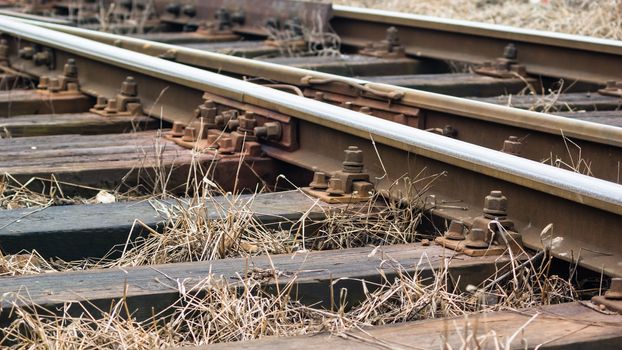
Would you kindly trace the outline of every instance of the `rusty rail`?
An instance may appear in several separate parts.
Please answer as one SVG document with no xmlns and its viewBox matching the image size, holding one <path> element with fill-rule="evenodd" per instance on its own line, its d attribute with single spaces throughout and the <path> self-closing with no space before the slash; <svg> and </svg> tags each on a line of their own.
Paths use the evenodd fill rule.
<svg viewBox="0 0 622 350">
<path fill-rule="evenodd" d="M 169 120 L 192 117 L 192 101 L 199 98 L 204 91 L 249 106 L 271 110 L 297 119 L 300 132 L 294 150 L 267 144 L 262 146 L 265 153 L 279 160 L 308 169 L 315 167 L 329 173 L 341 168 L 342 158 L 339 151 L 355 144 L 366 154 L 366 165 L 377 190 L 397 198 L 406 196 L 400 191 L 404 184 L 400 181 L 404 176 L 415 178 L 422 173 L 439 175 L 440 179 L 427 192 L 428 198 L 458 200 L 465 205 L 454 208 L 427 207 L 433 216 L 448 219 L 457 218 L 466 219 L 481 215 L 484 196 L 492 190 L 502 190 L 510 199 L 510 216 L 515 222 L 526 246 L 542 249 L 541 231 L 549 223 L 555 223 L 555 235 L 563 237 L 564 245 L 552 247 L 554 254 L 567 261 L 574 257 L 568 253 L 589 249 L 579 262 L 583 266 L 612 275 L 622 275 L 617 259 L 622 253 L 610 228 L 622 224 L 622 186 L 585 176 L 427 132 L 360 113 L 177 63 L 164 60 L 8 19 L 3 17 L 0 21 L 0 31 L 20 39 L 20 45 L 30 42 L 54 49 L 57 58 L 74 58 L 82 73 L 80 83 L 83 91 L 93 93 L 103 90 L 113 91 L 118 85 L 114 78 L 134 74 L 138 82 L 148 87 L 141 97 L 149 101 L 164 101 L 166 108 L 145 108 L 151 115 Z M 49 74 L 49 69 L 13 58 L 15 65 L 35 75 Z M 102 81 L 96 70 L 105 68 L 110 80 Z M 181 96 L 185 97 L 183 106 L 178 102 Z"/>
<path fill-rule="evenodd" d="M 385 31 L 389 26 L 394 26 L 399 30 L 401 42 L 405 47 L 407 54 L 414 56 L 474 63 L 480 63 L 496 59 L 508 43 L 514 43 L 518 49 L 520 62 L 525 65 L 528 73 L 554 77 L 584 81 L 601 84 L 608 80 L 622 80 L 622 73 L 617 69 L 622 51 L 622 44 L 618 41 L 558 33 L 539 31 L 506 26 L 480 23 L 378 10 L 334 5 L 331 24 L 345 45 L 363 47 L 368 41 L 379 41 L 384 39 Z"/>
<path fill-rule="evenodd" d="M 261 77 L 269 80 L 300 87 L 305 86 L 307 81 L 331 82 L 331 84 L 314 85 L 313 89 L 323 89 L 333 91 L 345 88 L 352 90 L 351 86 L 361 86 L 357 91 L 369 91 L 378 92 L 385 96 L 399 96 L 399 105 L 421 109 L 420 126 L 425 129 L 436 127 L 443 127 L 444 123 L 450 123 L 462 130 L 457 137 L 462 140 L 494 149 L 500 149 L 507 135 L 529 135 L 529 147 L 525 147 L 521 155 L 533 160 L 542 160 L 549 152 L 561 154 L 567 153 L 564 136 L 580 143 L 583 157 L 591 161 L 594 176 L 616 182 L 618 165 L 621 156 L 622 132 L 620 128 L 552 115 L 522 110 L 427 92 L 381 84 L 367 82 L 363 80 L 343 77 L 220 54 L 133 38 L 70 27 L 42 23 L 30 22 L 38 25 L 154 56 L 162 56 L 173 57 L 176 62 L 241 76 Z M 486 129 L 488 137 L 481 138 L 482 133 L 472 131 Z M 473 123 L 481 123 L 475 128 Z"/>
</svg>

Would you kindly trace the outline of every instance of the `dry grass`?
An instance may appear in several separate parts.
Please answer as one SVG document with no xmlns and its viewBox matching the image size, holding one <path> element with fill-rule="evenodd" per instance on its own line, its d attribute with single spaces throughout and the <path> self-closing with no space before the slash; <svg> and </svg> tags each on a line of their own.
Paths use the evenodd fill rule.
<svg viewBox="0 0 622 350">
<path fill-rule="evenodd" d="M 622 0 L 604 0 L 600 1 L 582 0 L 481 0 L 474 1 L 458 0 L 420 0 L 416 1 L 398 0 L 334 0 L 333 3 L 338 4 L 381 9 L 450 18 L 506 25 L 518 27 L 621 40 L 622 36 Z"/>
<path fill-rule="evenodd" d="M 24 182 L 22 182 L 8 174 L 0 175 L 0 209 L 38 208 L 43 208 L 55 205 L 89 204 L 104 203 L 108 203 L 133 199 L 138 200 L 147 198 L 147 195 L 138 193 L 134 188 L 126 191 L 101 189 L 82 185 L 59 181 L 53 175 L 49 178 L 33 177 Z M 67 195 L 66 192 L 73 193 L 80 193 L 80 195 Z M 92 196 L 83 196 L 84 193 L 92 193 Z"/>
<path fill-rule="evenodd" d="M 34 313 L 23 307 L 14 307 L 16 318 L 10 326 L 4 328 L 3 344 L 11 344 L 10 349 L 36 349 L 40 348 L 73 349 L 103 348 L 114 349 L 148 349 L 172 346 L 186 346 L 256 339 L 268 336 L 293 336 L 321 332 L 342 333 L 368 326 L 449 316 L 462 316 L 474 312 L 514 309 L 571 300 L 576 296 L 569 283 L 554 277 L 545 277 L 545 265 L 525 268 L 516 265 L 511 274 L 517 277 L 496 282 L 485 290 L 474 288 L 472 292 L 462 292 L 452 289 L 447 269 L 438 271 L 432 280 L 423 278 L 419 272 L 406 273 L 400 265 L 395 265 L 396 279 L 387 278 L 372 291 L 367 291 L 361 303 L 349 309 L 344 302 L 330 310 L 306 305 L 292 298 L 296 277 L 292 276 L 289 282 L 275 294 L 268 293 L 261 286 L 266 280 L 264 275 L 260 278 L 254 275 L 240 276 L 234 282 L 227 282 L 215 276 L 209 276 L 197 283 L 175 280 L 169 282 L 178 286 L 180 297 L 164 314 L 156 315 L 155 320 L 141 321 L 125 317 L 129 311 L 123 300 L 115 304 L 100 317 L 95 317 L 86 307 L 79 317 L 68 314 L 68 304 L 60 314 L 41 311 Z M 276 270 L 266 271 L 268 279 L 279 280 L 279 274 Z M 340 290 L 343 300 L 346 291 Z"/>
<path fill-rule="evenodd" d="M 241 275 L 229 282 L 214 276 L 209 276 L 198 282 L 171 280 L 165 283 L 178 287 L 180 298 L 164 312 L 147 321 L 128 318 L 128 307 L 123 300 L 95 316 L 86 306 L 80 316 L 68 312 L 69 304 L 61 313 L 33 311 L 15 304 L 15 319 L 12 324 L 2 329 L 3 343 L 13 349 L 37 349 L 41 348 L 72 349 L 106 348 L 111 349 L 148 349 L 172 346 L 186 346 L 256 339 L 268 336 L 290 336 L 328 332 L 339 334 L 369 326 L 441 317 L 463 316 L 475 312 L 513 309 L 573 300 L 577 295 L 571 284 L 554 276 L 549 276 L 547 264 L 520 264 L 518 260 L 509 263 L 510 272 L 500 271 L 479 287 L 471 286 L 465 291 L 457 290 L 448 270 L 452 260 L 448 258 L 433 278 L 424 278 L 420 270 L 408 271 L 389 256 L 383 255 L 383 261 L 395 272 L 396 278 L 382 272 L 383 280 L 380 284 L 365 283 L 364 298 L 356 305 L 346 305 L 347 290 L 334 290 L 342 302 L 329 309 L 306 305 L 292 298 L 297 273 L 287 274 L 288 283 L 274 294 L 262 288 L 262 284 L 284 278 L 276 269 Z M 377 199 L 360 206 L 325 212 L 326 219 L 315 223 L 319 229 L 303 219 L 296 221 L 283 221 L 281 226 L 267 228 L 256 221 L 252 207 L 254 196 L 245 197 L 223 193 L 216 211 L 217 220 L 208 220 L 206 201 L 214 202 L 211 185 L 205 187 L 191 199 L 172 203 L 152 200 L 153 207 L 168 218 L 163 233 L 150 230 L 148 236 L 119 248 L 122 252 L 119 258 L 78 262 L 46 261 L 35 252 L 0 257 L 0 270 L 5 275 L 33 274 L 65 270 L 101 267 L 121 267 L 204 260 L 260 254 L 288 253 L 312 249 L 337 249 L 369 245 L 373 254 L 380 249 L 371 247 L 388 244 L 412 242 L 418 237 L 416 229 L 421 218 L 417 199 L 410 203 L 379 203 Z M 424 256 L 417 266 L 423 267 L 432 263 Z"/>
</svg>

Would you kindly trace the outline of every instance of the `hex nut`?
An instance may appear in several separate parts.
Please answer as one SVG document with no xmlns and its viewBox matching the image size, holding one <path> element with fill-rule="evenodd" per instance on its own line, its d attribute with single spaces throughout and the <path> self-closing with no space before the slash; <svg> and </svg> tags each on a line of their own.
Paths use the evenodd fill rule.
<svg viewBox="0 0 622 350">
<path fill-rule="evenodd" d="M 499 217 L 503 217 L 507 216 L 507 212 L 508 202 L 507 198 L 503 195 L 502 191 L 496 190 L 491 191 L 489 195 L 485 197 L 484 207 L 483 211 L 486 217 L 491 218 Z"/>
</svg>

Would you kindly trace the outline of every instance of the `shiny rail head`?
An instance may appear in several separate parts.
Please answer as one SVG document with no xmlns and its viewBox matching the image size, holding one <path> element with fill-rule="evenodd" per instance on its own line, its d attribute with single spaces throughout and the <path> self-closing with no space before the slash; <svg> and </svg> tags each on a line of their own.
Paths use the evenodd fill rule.
<svg viewBox="0 0 622 350">
<path fill-rule="evenodd" d="M 622 147 L 622 129 L 616 127 L 579 120 L 574 120 L 554 115 L 516 109 L 505 106 L 496 105 L 428 92 L 373 83 L 359 79 L 344 77 L 266 62 L 231 56 L 223 54 L 178 46 L 84 29 L 19 19 L 27 23 L 102 42 L 111 43 L 117 46 L 124 47 L 130 46 L 134 51 L 153 52 L 150 50 L 159 50 L 163 53 L 168 52 L 173 52 L 184 55 L 194 60 L 210 64 L 208 68 L 220 70 L 227 69 L 232 73 L 248 75 L 260 73 L 269 78 L 277 77 L 299 81 L 301 77 L 310 76 L 318 78 L 340 80 L 353 84 L 361 84 L 382 89 L 403 91 L 408 104 L 429 109 L 454 113 L 470 118 L 485 120 L 501 124 L 516 126 L 553 134 Z"/>
<path fill-rule="evenodd" d="M 278 106 L 279 111 L 310 122 L 327 126 L 340 131 L 441 161 L 527 187 L 532 187 L 547 193 L 618 214 L 622 214 L 622 185 L 586 176 L 449 138 L 339 107 L 192 67 L 142 54 L 22 22 L 5 17 L 0 17 L 0 32 L 81 56 L 121 67 L 200 90 L 225 93 L 243 102 L 260 102 L 265 105 Z"/>
</svg>

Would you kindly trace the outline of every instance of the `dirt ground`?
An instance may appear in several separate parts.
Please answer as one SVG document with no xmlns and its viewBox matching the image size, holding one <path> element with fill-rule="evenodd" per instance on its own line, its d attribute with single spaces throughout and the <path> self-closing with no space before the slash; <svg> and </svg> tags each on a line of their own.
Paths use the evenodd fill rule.
<svg viewBox="0 0 622 350">
<path fill-rule="evenodd" d="M 334 4 L 381 9 L 441 17 L 507 25 L 518 27 L 567 33 L 622 40 L 622 0 L 333 0 Z"/>
</svg>

